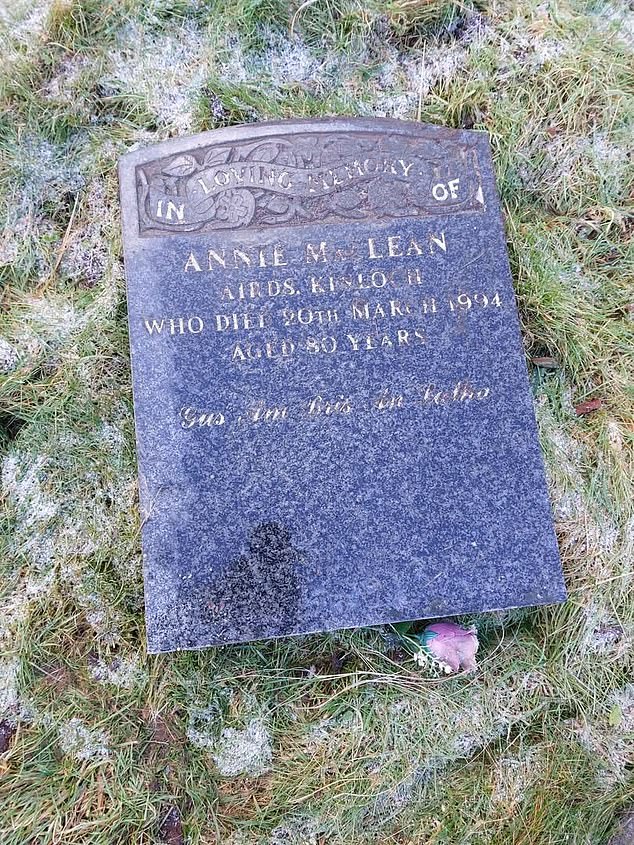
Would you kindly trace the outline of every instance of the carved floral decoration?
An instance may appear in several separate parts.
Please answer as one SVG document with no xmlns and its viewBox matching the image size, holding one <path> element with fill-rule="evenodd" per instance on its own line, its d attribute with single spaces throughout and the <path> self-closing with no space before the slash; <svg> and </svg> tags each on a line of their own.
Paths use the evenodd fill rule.
<svg viewBox="0 0 634 845">
<path fill-rule="evenodd" d="M 354 134 L 344 135 L 319 133 L 282 136 L 259 141 L 207 147 L 171 156 L 137 167 L 141 232 L 204 231 L 310 223 L 427 215 L 451 211 L 482 209 L 483 204 L 476 150 L 455 140 L 432 140 L 399 135 Z M 453 180 L 458 189 L 455 196 L 446 193 L 441 202 L 431 194 L 436 184 L 445 185 Z"/>
</svg>

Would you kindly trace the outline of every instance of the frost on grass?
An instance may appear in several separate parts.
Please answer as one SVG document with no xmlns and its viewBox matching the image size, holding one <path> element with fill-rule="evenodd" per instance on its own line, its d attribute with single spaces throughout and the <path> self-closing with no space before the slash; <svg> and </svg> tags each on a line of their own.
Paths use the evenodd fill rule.
<svg viewBox="0 0 634 845">
<path fill-rule="evenodd" d="M 60 566 L 60 579 L 66 588 L 70 589 L 74 599 L 82 609 L 87 623 L 91 626 L 99 640 L 105 645 L 112 646 L 120 644 L 122 622 L 120 614 L 111 604 L 110 596 L 103 590 L 100 582 L 92 568 L 82 561 L 69 560 Z"/>
<path fill-rule="evenodd" d="M 384 715 L 378 716 L 387 720 L 393 736 L 392 751 L 410 754 L 411 770 L 418 768 L 438 768 L 461 759 L 468 759 L 481 748 L 501 735 L 517 722 L 521 722 L 532 706 L 531 701 L 538 691 L 532 687 L 533 679 L 530 673 L 517 673 L 512 679 L 493 684 L 485 689 L 479 685 L 463 690 L 459 697 L 448 698 L 442 690 L 436 694 L 430 694 L 424 702 L 409 696 L 390 702 Z M 540 689 L 539 695 L 548 693 Z"/>
<path fill-rule="evenodd" d="M 55 257 L 61 241 L 60 233 L 48 218 L 15 207 L 9 217 L 0 236 L 0 266 L 7 267 L 11 266 L 24 277 L 34 277 L 39 284 L 46 278 L 55 261 Z"/>
<path fill-rule="evenodd" d="M 16 585 L 8 602 L 10 625 L 13 629 L 24 616 L 30 604 L 52 589 L 57 582 L 76 602 L 102 642 L 111 645 L 119 641 L 121 621 L 113 601 L 118 586 L 105 580 L 93 567 L 92 556 L 101 550 L 107 550 L 114 565 L 121 571 L 126 583 L 130 583 L 129 561 L 124 548 L 114 542 L 120 526 L 131 519 L 135 485 L 125 476 L 122 456 L 123 436 L 113 417 L 95 428 L 91 441 L 86 442 L 75 432 L 61 426 L 51 431 L 49 439 L 38 443 L 39 451 L 13 448 L 2 461 L 2 490 L 13 520 L 13 530 L 8 549 L 18 563 L 15 570 Z M 29 429 L 21 430 L 19 441 L 26 445 Z M 88 451 L 91 462 L 83 465 L 80 457 Z"/>
<path fill-rule="evenodd" d="M 60 261 L 60 272 L 69 279 L 85 287 L 92 288 L 102 280 L 112 261 L 109 234 L 109 229 L 114 227 L 112 204 L 108 201 L 104 183 L 100 180 L 93 180 L 89 185 L 82 203 L 84 221 L 71 229 L 65 250 Z"/>
<path fill-rule="evenodd" d="M 324 830 L 324 824 L 319 818 L 306 815 L 285 817 L 271 832 L 265 841 L 265 845 L 319 845 L 319 841 L 323 841 L 320 837 Z"/>
<path fill-rule="evenodd" d="M 188 740 L 199 748 L 206 750 L 212 750 L 215 746 L 219 734 L 222 726 L 222 713 L 220 708 L 216 703 L 212 703 L 205 707 L 195 707 L 190 711 L 188 727 L 186 733 Z"/>
<path fill-rule="evenodd" d="M 7 593 L 0 603 L 0 649 L 10 649 L 18 627 L 26 622 L 30 606 L 40 598 L 46 595 L 51 591 L 54 581 L 54 572 L 49 572 L 43 576 L 31 575 L 23 576 L 11 591 Z"/>
<path fill-rule="evenodd" d="M 202 33 L 188 24 L 164 34 L 150 33 L 136 23 L 130 23 L 119 35 L 117 47 L 110 53 L 101 84 L 106 93 L 112 96 L 140 97 L 155 117 L 162 128 L 178 134 L 185 134 L 193 129 L 197 98 L 200 94 L 208 74 L 207 45 Z"/>
<path fill-rule="evenodd" d="M 626 143 L 618 143 L 601 130 L 588 135 L 575 135 L 562 133 L 545 140 L 543 130 L 535 126 L 530 138 L 520 151 L 525 161 L 517 171 L 526 189 L 542 195 L 556 209 L 579 193 L 595 202 L 616 203 L 622 198 L 627 185 L 629 169 L 628 149 Z"/>
<path fill-rule="evenodd" d="M 19 705 L 19 698 L 17 686 L 17 675 L 19 664 L 16 659 L 9 659 L 0 661 L 0 718 L 3 718 L 15 716 Z"/>
<path fill-rule="evenodd" d="M 511 682 L 505 678 L 482 687 L 477 683 L 457 694 L 455 689 L 450 696 L 441 686 L 437 693 L 430 689 L 425 696 L 408 695 L 378 704 L 373 721 L 384 726 L 385 735 L 372 738 L 379 742 L 379 751 L 372 756 L 368 745 L 363 746 L 363 754 L 372 761 L 366 765 L 367 775 L 375 786 L 375 796 L 365 807 L 365 820 L 368 827 L 374 829 L 394 821 L 414 805 L 423 801 L 432 784 L 451 781 L 451 774 L 465 760 L 471 758 L 482 749 L 506 734 L 513 725 L 522 724 L 533 707 L 532 698 L 545 693 L 541 689 L 534 692 L 528 689 L 529 677 L 519 673 Z"/>
<path fill-rule="evenodd" d="M 426 95 L 436 84 L 448 82 L 467 64 L 469 45 L 483 38 L 483 32 L 476 25 L 465 29 L 460 41 L 450 45 L 434 45 L 427 51 L 423 61 L 392 46 L 378 43 L 371 50 L 365 38 L 350 45 L 351 53 L 347 55 L 327 48 L 313 49 L 296 33 L 292 38 L 268 27 L 260 28 L 258 34 L 264 48 L 259 52 L 245 50 L 238 36 L 234 32 L 226 35 L 215 66 L 219 79 L 229 85 L 261 85 L 264 79 L 269 87 L 281 93 L 291 85 L 299 85 L 311 94 L 324 96 L 336 92 L 339 96 L 349 99 L 363 113 L 407 119 L 415 118 L 420 95 Z M 372 85 L 360 85 L 359 70 L 370 62 L 374 69 Z M 359 90 L 363 90 L 363 97 L 359 97 Z"/>
<path fill-rule="evenodd" d="M 47 462 L 45 456 L 33 456 L 17 451 L 9 454 L 4 458 L 2 465 L 2 484 L 3 492 L 15 508 L 20 525 L 20 530 L 28 529 L 28 534 L 34 526 L 40 529 L 58 512 L 58 506 L 43 489 L 42 478 Z"/>
<path fill-rule="evenodd" d="M 543 774 L 540 757 L 540 749 L 537 745 L 526 749 L 514 756 L 503 756 L 496 760 L 492 772 L 492 787 L 491 800 L 493 804 L 500 807 L 501 811 L 514 812 L 524 801 L 530 788 Z"/>
<path fill-rule="evenodd" d="M 423 790 L 436 773 L 438 765 L 433 761 L 426 765 L 416 767 L 397 783 L 378 795 L 368 812 L 367 821 L 380 826 L 388 824 L 398 817 L 407 807 L 420 798 Z"/>
<path fill-rule="evenodd" d="M 6 455 L 2 464 L 2 485 L 4 494 L 14 509 L 16 524 L 13 542 L 15 550 L 32 561 L 34 571 L 46 572 L 52 564 L 56 555 L 82 552 L 89 553 L 95 549 L 89 538 L 83 537 L 79 525 L 66 523 L 62 532 L 53 523 L 60 510 L 59 502 L 52 496 L 46 486 L 50 471 L 50 459 L 44 455 L 35 455 L 17 450 Z"/>
<path fill-rule="evenodd" d="M 272 760 L 272 739 L 263 719 L 259 718 L 253 718 L 242 731 L 229 727 L 222 730 L 212 753 L 212 758 L 220 774 L 226 777 L 234 777 L 239 775 L 258 776 L 263 774 L 271 768 Z"/>
<path fill-rule="evenodd" d="M 89 317 L 88 313 L 79 311 L 73 304 L 60 298 L 46 297 L 28 297 L 24 302 L 22 325 L 44 345 L 50 349 L 62 346 L 86 327 Z"/>
<path fill-rule="evenodd" d="M 7 375 L 15 369 L 20 359 L 20 354 L 16 347 L 10 343 L 5 338 L 0 337 L 0 375 Z"/>
<path fill-rule="evenodd" d="M 20 663 L 18 659 L 13 657 L 0 658 L 0 719 L 13 724 L 31 721 L 35 715 L 34 707 L 20 691 L 19 676 Z"/>
<path fill-rule="evenodd" d="M 216 690 L 211 700 L 204 705 L 191 708 L 186 736 L 197 747 L 210 752 L 213 760 L 220 774 L 226 777 L 234 777 L 238 775 L 258 776 L 269 770 L 272 762 L 272 739 L 257 701 L 251 694 L 233 692 L 228 688 L 223 687 Z M 244 728 L 223 727 L 225 713 L 228 708 L 242 713 Z"/>
<path fill-rule="evenodd" d="M 300 38 L 289 39 L 285 34 L 269 30 L 266 34 L 268 45 L 263 57 L 264 66 L 268 68 L 271 77 L 280 85 L 296 82 L 309 83 L 313 84 L 323 82 L 332 60 L 332 54 L 325 53 L 320 60 L 303 42 Z"/>
<path fill-rule="evenodd" d="M 6 0 L 6 2 L 0 2 L 0 32 L 5 31 L 15 43 L 33 49 L 45 33 L 47 18 L 54 4 L 54 0 L 40 0 L 40 2 L 33 2 L 33 0 Z"/>
<path fill-rule="evenodd" d="M 446 88 L 467 70 L 473 58 L 481 48 L 495 41 L 495 33 L 482 15 L 476 13 L 465 17 L 463 27 L 458 35 L 450 40 L 438 39 L 426 42 L 424 51 L 403 51 L 389 45 L 381 45 L 378 54 L 378 72 L 369 91 L 369 100 L 362 108 L 370 114 L 401 119 L 416 119 L 419 105 L 423 106 L 436 88 Z"/>
<path fill-rule="evenodd" d="M 39 283 L 47 280 L 56 265 L 63 276 L 91 287 L 101 279 L 111 260 L 113 248 L 111 232 L 118 224 L 115 214 L 116 205 L 107 195 L 104 180 L 95 178 L 90 181 L 86 174 L 96 166 L 95 155 L 86 144 L 84 136 L 76 135 L 64 143 L 55 144 L 45 139 L 30 135 L 15 144 L 6 163 L 12 172 L 15 191 L 0 239 L 0 266 L 14 265 L 15 272 L 24 277 L 35 277 Z"/>
<path fill-rule="evenodd" d="M 269 770 L 272 762 L 272 740 L 259 704 L 252 694 L 246 691 L 235 691 L 223 686 L 215 690 L 211 699 L 201 706 L 194 707 L 190 712 L 187 738 L 196 746 L 211 753 L 212 758 L 220 774 L 226 777 L 234 777 L 239 775 L 258 776 Z M 241 714 L 243 728 L 223 727 L 227 710 Z"/>
<path fill-rule="evenodd" d="M 570 542 L 579 547 L 589 555 L 606 556 L 614 550 L 618 540 L 618 531 L 613 515 L 594 504 L 586 491 L 586 486 L 581 467 L 587 466 L 591 458 L 587 445 L 576 439 L 556 420 L 545 396 L 539 396 L 536 405 L 536 413 L 541 439 L 548 457 L 546 468 L 553 505 L 555 520 L 564 530 Z"/>
<path fill-rule="evenodd" d="M 93 665 L 90 671 L 92 677 L 102 684 L 124 689 L 131 690 L 144 684 L 147 680 L 147 674 L 141 663 L 140 658 L 136 655 L 128 657 L 118 656 L 109 660 L 101 658 Z"/>
<path fill-rule="evenodd" d="M 266 74 L 271 85 L 281 88 L 290 85 L 299 84 L 314 94 L 321 95 L 329 93 L 336 85 L 347 82 L 351 76 L 350 67 L 340 53 L 330 50 L 315 50 L 309 47 L 298 34 L 290 39 L 286 34 L 266 28 L 261 32 L 266 45 L 264 53 L 253 58 L 250 75 L 253 79 Z"/>
<path fill-rule="evenodd" d="M 572 587 L 577 589 L 578 627 L 575 636 L 570 638 L 571 666 L 581 669 L 586 666 L 589 654 L 616 661 L 626 661 L 634 636 L 631 621 L 618 610 L 618 585 L 622 583 L 623 572 L 621 568 L 627 561 L 629 544 L 627 527 L 619 526 L 617 514 L 598 503 L 588 488 L 582 469 L 591 464 L 593 459 L 589 447 L 577 439 L 556 419 L 545 397 L 539 397 L 536 409 L 541 438 L 548 458 L 546 464 L 554 513 L 562 555 L 575 561 Z M 596 581 L 612 585 L 612 589 L 595 590 Z"/>
<path fill-rule="evenodd" d="M 36 710 L 29 698 L 21 691 L 19 678 L 20 662 L 17 657 L 0 657 L 0 723 L 4 722 L 14 727 L 21 722 L 32 722 L 36 717 Z M 4 644 L 1 636 L 3 624 L 0 622 L 0 647 L 4 651 Z M 11 647 L 11 643 L 7 643 L 7 651 Z M 7 620 L 3 620 L 5 625 Z"/>
<path fill-rule="evenodd" d="M 15 175 L 19 189 L 18 199 L 21 210 L 25 213 L 39 208 L 47 201 L 56 202 L 64 193 L 74 193 L 85 184 L 82 163 L 84 139 L 78 136 L 73 136 L 66 142 L 55 144 L 48 140 L 34 135 L 26 135 L 12 151 L 13 157 L 10 163 Z"/>
<path fill-rule="evenodd" d="M 15 141 L 6 157 L 6 167 L 11 175 L 11 195 L 7 197 L 9 210 L 0 237 L 0 266 L 13 265 L 17 274 L 23 277 L 35 277 L 39 283 L 47 277 L 56 260 L 63 233 L 49 214 L 59 211 L 62 219 L 68 212 L 63 206 L 75 196 L 85 183 L 85 171 L 89 165 L 84 138 L 76 135 L 61 143 L 55 144 L 46 139 L 30 134 Z"/>
<path fill-rule="evenodd" d="M 576 720 L 572 725 L 578 740 L 597 764 L 597 783 L 602 789 L 609 790 L 617 784 L 626 784 L 634 755 L 634 684 L 629 684 L 620 690 L 612 694 L 608 700 L 608 713 L 600 718 L 589 720 Z"/>
<path fill-rule="evenodd" d="M 95 118 L 91 110 L 91 104 L 85 95 L 85 88 L 91 84 L 91 74 L 94 64 L 88 57 L 77 54 L 66 56 L 57 66 L 54 73 L 44 87 L 42 93 L 45 100 L 54 108 L 63 108 L 67 115 L 72 114 L 75 119 L 80 119 L 86 122 L 90 122 Z"/>
<path fill-rule="evenodd" d="M 634 52 L 634 9 L 631 4 L 619 2 L 619 0 L 613 0 L 613 2 L 599 2 L 594 7 L 594 24 L 599 31 L 609 37 L 618 39 L 628 48 L 630 52 Z"/>
<path fill-rule="evenodd" d="M 334 716 L 329 716 L 309 725 L 302 740 L 302 744 L 310 753 L 323 748 L 335 748 L 339 743 L 356 735 L 361 735 L 363 731 L 363 723 L 361 715 L 356 711 L 343 711 Z"/>
<path fill-rule="evenodd" d="M 324 834 L 328 826 L 318 816 L 305 815 L 289 815 L 282 818 L 280 822 L 272 829 L 268 835 L 261 836 L 242 830 L 236 830 L 223 840 L 223 845 L 317 845 L 325 841 Z"/>
<path fill-rule="evenodd" d="M 292 84 L 299 84 L 315 93 L 324 93 L 331 84 L 340 81 L 347 69 L 346 64 L 339 54 L 326 49 L 318 51 L 311 49 L 299 35 L 292 38 L 269 27 L 261 27 L 258 33 L 264 46 L 261 52 L 245 51 L 236 33 L 227 34 L 224 38 L 220 55 L 215 64 L 220 80 L 229 84 L 262 84 L 263 79 L 276 90 Z"/>
<path fill-rule="evenodd" d="M 73 718 L 60 726 L 58 737 L 60 746 L 64 754 L 68 755 L 79 761 L 100 761 L 108 759 L 110 755 L 109 746 L 109 739 L 106 733 L 86 726 L 80 718 Z"/>
<path fill-rule="evenodd" d="M 619 660 L 626 660 L 631 653 L 634 646 L 634 631 L 622 623 L 611 607 L 606 605 L 600 598 L 596 596 L 583 605 L 583 625 L 578 649 L 582 655 L 586 651 L 591 654 L 599 655 L 603 658 L 613 658 Z M 609 596 L 605 598 L 609 601 Z"/>
<path fill-rule="evenodd" d="M 418 106 L 436 85 L 449 83 L 459 71 L 465 67 L 469 56 L 468 47 L 461 43 L 455 43 L 450 46 L 442 45 L 430 47 L 421 57 L 414 58 L 390 47 L 376 79 L 368 109 L 371 114 L 402 119 L 412 119 L 416 117 Z"/>
</svg>

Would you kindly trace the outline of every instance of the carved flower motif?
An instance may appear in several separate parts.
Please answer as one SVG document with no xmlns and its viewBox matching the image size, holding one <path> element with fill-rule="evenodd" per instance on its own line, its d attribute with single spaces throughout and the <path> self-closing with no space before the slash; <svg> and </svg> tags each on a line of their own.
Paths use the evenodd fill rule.
<svg viewBox="0 0 634 845">
<path fill-rule="evenodd" d="M 386 216 L 398 216 L 400 210 L 407 206 L 407 184 L 396 180 L 389 182 L 383 179 L 375 179 L 368 184 L 368 203 L 370 207 L 377 215 Z"/>
<path fill-rule="evenodd" d="M 363 157 L 374 150 L 374 144 L 361 139 L 344 136 L 336 136 L 325 142 L 321 157 L 321 165 L 331 165 L 338 164 L 349 159 Z"/>
<path fill-rule="evenodd" d="M 304 136 L 298 136 L 294 144 L 294 151 L 301 161 L 302 166 L 313 165 L 319 165 L 321 146 L 319 139 L 313 136 L 306 135 Z"/>
<path fill-rule="evenodd" d="M 218 199 L 216 210 L 216 218 L 220 220 L 225 221 L 236 227 L 246 225 L 250 222 L 253 216 L 255 208 L 255 200 L 248 190 L 227 190 Z"/>
<path fill-rule="evenodd" d="M 178 185 L 179 181 L 178 178 L 169 176 L 163 176 L 159 174 L 152 177 L 149 184 L 152 190 L 161 192 L 166 195 L 177 195 L 178 191 Z"/>
</svg>

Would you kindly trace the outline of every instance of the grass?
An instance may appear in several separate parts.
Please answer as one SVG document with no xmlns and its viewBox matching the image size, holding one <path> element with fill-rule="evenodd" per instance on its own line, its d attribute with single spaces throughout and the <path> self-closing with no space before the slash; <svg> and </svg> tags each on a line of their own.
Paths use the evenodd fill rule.
<svg viewBox="0 0 634 845">
<path fill-rule="evenodd" d="M 625 4 L 568 0 L 557 3 L 322 0 L 290 4 L 276 0 L 10 0 L 0 6 L 3 50 L 0 71 L 0 211 L 4 223 L 0 249 L 0 440 L 3 498 L 0 570 L 0 824 L 2 845 L 175 845 L 357 845 L 380 842 L 419 845 L 602 845 L 633 800 L 631 774 L 634 726 L 632 564 L 634 556 L 632 369 L 634 250 L 632 244 L 632 13 Z M 487 130 L 492 140 L 528 360 L 552 357 L 556 365 L 529 367 L 570 600 L 564 606 L 490 614 L 463 620 L 479 627 L 481 668 L 472 677 L 442 678 L 410 661 L 380 630 L 359 630 L 148 658 L 144 653 L 138 507 L 116 172 L 117 158 L 134 145 L 238 122 L 327 114 L 384 115 Z M 580 417 L 573 408 L 587 399 L 601 399 L 600 409 Z"/>
</svg>

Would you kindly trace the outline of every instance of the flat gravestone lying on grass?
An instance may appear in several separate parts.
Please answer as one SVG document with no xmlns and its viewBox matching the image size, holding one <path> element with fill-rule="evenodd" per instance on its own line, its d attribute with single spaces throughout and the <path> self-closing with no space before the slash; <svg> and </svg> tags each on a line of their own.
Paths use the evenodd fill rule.
<svg viewBox="0 0 634 845">
<path fill-rule="evenodd" d="M 487 136 L 483 134 L 387 120 L 336 119 L 265 124 L 224 129 L 131 152 L 120 167 L 141 500 L 149 651 L 159 652 L 299 633 L 562 601 L 565 596 L 526 371 Z"/>
</svg>

